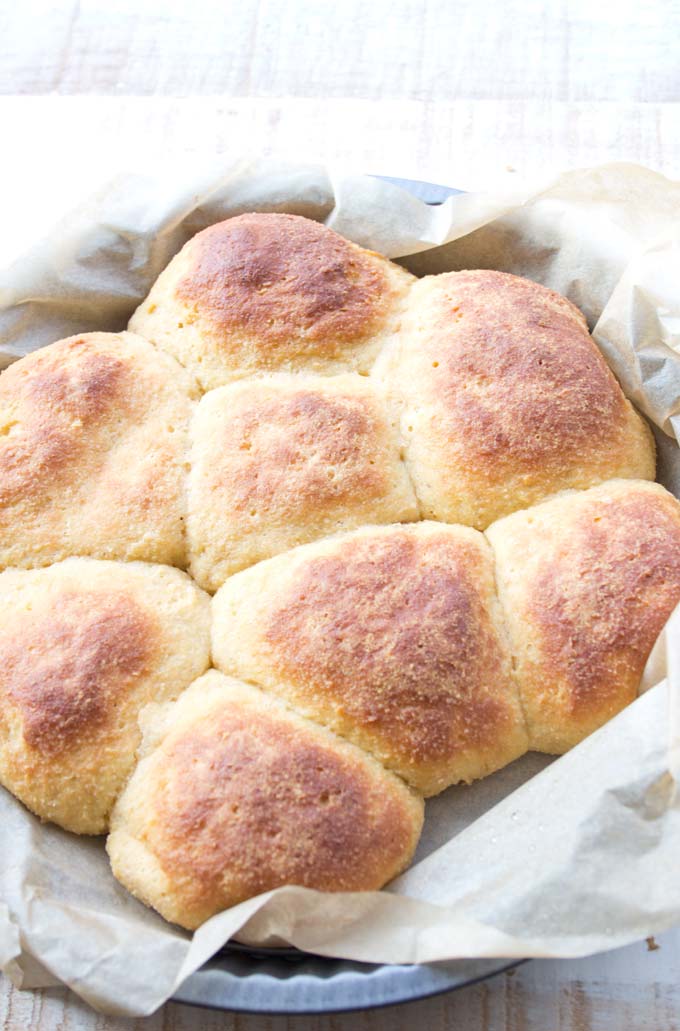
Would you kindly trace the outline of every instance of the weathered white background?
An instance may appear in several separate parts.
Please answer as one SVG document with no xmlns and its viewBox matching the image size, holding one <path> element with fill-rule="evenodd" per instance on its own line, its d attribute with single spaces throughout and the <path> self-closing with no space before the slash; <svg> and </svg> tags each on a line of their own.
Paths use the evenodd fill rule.
<svg viewBox="0 0 680 1031">
<path fill-rule="evenodd" d="M 1 239 L 39 233 L 53 216 L 55 190 L 76 200 L 91 178 L 161 155 L 168 163 L 181 154 L 260 152 L 338 162 L 362 170 L 474 188 L 512 177 L 614 160 L 635 160 L 680 178 L 680 0 L 342 0 L 0 0 Z M 0 1022 L 10 1031 L 82 1031 L 86 1029 L 240 1031 L 411 1031 L 680 1031 L 680 933 L 663 936 L 653 952 L 643 943 L 604 957 L 572 962 L 533 962 L 507 975 L 451 995 L 400 1008 L 327 1018 L 261 1018 L 225 1015 L 170 1004 L 146 1021 L 115 1020 L 95 1015 L 65 991 L 19 993 L 0 981 Z"/>
</svg>

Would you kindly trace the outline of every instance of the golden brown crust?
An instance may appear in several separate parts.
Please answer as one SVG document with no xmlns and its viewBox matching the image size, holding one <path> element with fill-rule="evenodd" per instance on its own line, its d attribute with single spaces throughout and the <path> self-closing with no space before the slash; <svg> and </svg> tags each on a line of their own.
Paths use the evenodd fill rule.
<svg viewBox="0 0 680 1031">
<path fill-rule="evenodd" d="M 190 240 L 160 276 L 130 322 L 130 328 L 171 353 L 195 373 L 206 390 L 263 371 L 304 371 L 325 374 L 353 370 L 368 371 L 384 340 L 396 330 L 401 305 L 414 277 L 383 257 L 359 247 L 319 223 L 296 215 L 252 213 L 234 217 L 205 229 Z"/>
<path fill-rule="evenodd" d="M 180 565 L 185 563 L 183 478 L 191 399 L 197 388 L 185 371 L 172 359 L 158 352 L 146 341 L 128 334 L 91 333 L 65 339 L 35 352 L 16 362 L 0 375 L 0 568 L 41 566 L 77 554 L 109 559 L 142 559 Z"/>
<path fill-rule="evenodd" d="M 567 487 L 586 487 L 614 476 L 654 477 L 654 447 L 651 435 L 629 404 L 587 331 L 583 316 L 566 299 L 531 281 L 503 273 L 475 270 L 428 277 L 412 289 L 409 312 L 403 324 L 402 347 L 394 374 L 395 389 L 404 399 L 406 428 L 411 434 L 407 455 L 424 516 L 471 524 L 481 529 L 499 517 Z"/>
<path fill-rule="evenodd" d="M 148 703 L 172 700 L 209 665 L 210 601 L 184 573 L 170 567 L 72 558 L 43 569 L 0 572 L 0 781 L 40 817 L 79 833 L 96 834 L 105 832 L 113 803 L 133 767 L 140 738 L 139 713 Z"/>
<path fill-rule="evenodd" d="M 391 852 L 401 853 L 411 840 L 412 832 L 394 801 L 388 798 L 377 823 L 372 820 L 369 777 L 354 765 L 287 721 L 264 717 L 262 713 L 235 714 L 222 712 L 208 725 L 175 742 L 164 751 L 164 767 L 150 803 L 164 832 L 156 850 L 166 873 L 188 877 L 200 897 L 210 896 L 219 890 L 226 864 L 241 883 L 245 898 L 286 883 L 333 891 L 380 886 L 382 879 L 365 868 L 365 861 L 382 864 Z M 354 871 L 357 865 L 363 866 L 359 882 Z"/>
<path fill-rule="evenodd" d="M 361 497 L 378 495 L 384 486 L 384 475 L 366 455 L 365 443 L 375 435 L 375 421 L 360 398 L 341 397 L 305 390 L 285 397 L 267 398 L 260 403 L 231 415 L 230 427 L 233 468 L 223 472 L 225 486 L 230 487 L 230 500 L 235 510 L 240 513 L 252 507 L 259 513 L 266 512 L 283 489 L 292 515 L 299 517 L 310 505 L 321 506 L 332 505 L 339 497 L 354 493 Z M 267 434 L 267 453 L 258 445 L 258 438 Z M 274 440 L 268 431 L 274 422 L 280 432 Z"/>
<path fill-rule="evenodd" d="M 489 537 L 497 553 L 500 586 L 514 640 L 520 685 L 533 748 L 561 752 L 601 725 L 635 699 L 646 660 L 657 637 L 680 598 L 680 504 L 658 485 L 629 481 L 615 481 L 583 493 L 566 495 L 512 516 L 490 528 Z"/>
<path fill-rule="evenodd" d="M 98 353 L 90 348 L 87 338 L 75 337 L 35 352 L 31 357 L 15 363 L 0 376 L 0 402 L 4 417 L 0 431 L 0 504 L 7 504 L 35 491 L 37 476 L 43 485 L 58 483 L 59 475 L 83 448 L 87 430 L 106 417 L 108 409 L 124 396 L 126 375 L 130 374 L 123 361 L 109 354 Z"/>
<path fill-rule="evenodd" d="M 369 336 L 379 320 L 386 281 L 381 267 L 367 259 L 345 239 L 315 221 L 294 215 L 250 213 L 210 226 L 192 238 L 190 270 L 176 284 L 177 297 L 224 333 L 221 346 L 228 348 L 229 333 L 248 331 L 262 357 L 267 359 L 276 348 L 296 340 L 299 351 L 315 351 L 320 342 L 328 354 L 333 355 L 338 342 L 346 343 Z"/>
<path fill-rule="evenodd" d="M 279 666 L 284 676 L 304 679 L 318 691 L 340 699 L 347 717 L 389 737 L 392 747 L 401 748 L 417 762 L 445 758 L 462 738 L 477 746 L 495 735 L 500 706 L 494 700 L 475 696 L 475 681 L 483 675 L 484 665 L 494 679 L 500 672 L 500 655 L 490 642 L 490 630 L 470 574 L 478 556 L 473 545 L 453 543 L 443 535 L 430 543 L 424 555 L 416 540 L 403 534 L 386 540 L 366 539 L 355 542 L 349 550 L 311 560 L 300 572 L 293 590 L 276 605 L 266 626 L 265 639 L 280 657 Z M 452 699 L 452 685 L 464 688 L 458 697 Z"/>
<path fill-rule="evenodd" d="M 625 672 L 633 696 L 653 644 L 680 597 L 680 509 L 675 505 L 666 512 L 658 504 L 652 514 L 647 496 L 620 497 L 613 505 L 602 502 L 593 513 L 583 512 L 569 530 L 570 546 L 567 554 L 560 554 L 535 581 L 529 615 L 541 626 L 541 640 L 547 663 L 565 670 L 569 688 L 569 709 L 575 716 L 600 707 L 607 696 L 619 694 L 621 673 Z"/>
<path fill-rule="evenodd" d="M 561 457 L 566 449 L 592 447 L 609 439 L 625 419 L 625 400 L 609 368 L 588 335 L 584 317 L 566 299 L 530 281 L 502 273 L 466 271 L 452 277 L 452 292 L 445 291 L 433 316 L 427 350 L 441 355 L 431 390 L 444 398 L 451 435 L 464 440 L 470 463 L 483 468 L 495 477 L 503 476 L 503 467 L 520 464 L 530 467 Z M 448 347 L 452 317 L 462 326 L 454 347 Z"/>
<path fill-rule="evenodd" d="M 371 528 L 290 552 L 291 571 L 286 571 L 286 556 L 231 579 L 217 595 L 213 637 L 215 662 L 222 670 L 255 679 L 285 696 L 308 715 L 323 722 L 371 752 L 425 793 L 432 793 L 457 780 L 472 780 L 522 753 L 524 735 L 505 649 L 495 619 L 492 564 L 483 538 L 471 530 L 422 524 L 412 527 Z"/>
<path fill-rule="evenodd" d="M 217 589 L 229 575 L 253 563 L 310 540 L 367 523 L 417 519 L 417 504 L 400 456 L 398 435 L 385 407 L 365 378 L 348 374 L 330 378 L 278 375 L 222 388 L 203 398 L 193 424 L 192 468 L 189 480 L 189 551 L 191 572 L 206 589 Z"/>
<path fill-rule="evenodd" d="M 328 891 L 376 890 L 400 871 L 412 856 L 422 823 L 422 804 L 400 782 L 359 751 L 252 688 L 211 672 L 190 688 L 175 707 L 167 736 L 138 768 L 116 810 L 109 847 L 116 876 L 171 919 L 193 928 L 215 913 L 252 896 L 288 883 Z M 131 839 L 143 844 L 147 874 L 142 880 L 130 865 L 120 843 Z"/>
<path fill-rule="evenodd" d="M 83 334 L 27 356 L 0 377 L 0 566 L 41 566 L 73 553 L 187 564 L 200 584 L 214 590 L 231 572 L 259 563 L 228 581 L 214 602 L 214 659 L 221 669 L 261 685 L 264 692 L 211 671 L 169 705 L 208 664 L 208 598 L 176 569 L 76 559 L 40 570 L 0 572 L 0 761 L 0 780 L 40 816 L 80 833 L 100 833 L 139 756 L 140 715 L 155 736 L 118 804 L 108 851 L 120 881 L 170 919 L 192 929 L 219 910 L 286 883 L 335 892 L 378 889 L 410 861 L 422 823 L 422 801 L 381 763 L 427 795 L 492 772 L 532 747 L 550 752 L 568 748 L 633 700 L 649 650 L 680 595 L 680 505 L 655 485 L 618 481 L 511 516 L 488 529 L 498 563 L 481 533 L 461 525 L 370 526 L 427 517 L 478 527 L 566 487 L 654 474 L 654 443 L 588 335 L 585 319 L 566 299 L 528 280 L 482 269 L 420 280 L 314 222 L 291 215 L 249 214 L 212 226 L 192 239 L 166 269 L 130 323 L 140 334 Z M 196 408 L 188 452 L 195 375 L 210 394 Z M 403 445 L 418 499 L 404 470 Z M 283 696 L 301 716 L 266 691 Z"/>
<path fill-rule="evenodd" d="M 4 616 L 11 626 L 11 635 L 4 632 L 0 641 L 0 662 L 2 693 L 21 715 L 24 739 L 32 749 L 46 756 L 67 751 L 72 744 L 79 746 L 88 734 L 112 718 L 116 702 L 140 677 L 157 646 L 158 629 L 148 612 L 140 608 L 128 595 L 120 594 L 102 598 L 101 594 L 85 590 L 78 593 L 65 592 L 59 596 L 59 610 L 40 613 L 41 619 L 32 610 L 13 619 L 11 613 Z"/>
</svg>

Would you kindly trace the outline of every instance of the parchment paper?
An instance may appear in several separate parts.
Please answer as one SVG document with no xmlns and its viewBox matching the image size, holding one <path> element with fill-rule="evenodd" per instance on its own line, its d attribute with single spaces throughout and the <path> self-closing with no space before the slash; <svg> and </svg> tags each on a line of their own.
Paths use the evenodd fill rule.
<svg viewBox="0 0 680 1031">
<path fill-rule="evenodd" d="M 680 610 L 676 610 L 650 657 L 639 700 L 559 761 L 532 754 L 474 786 L 452 788 L 427 804 L 426 829 L 413 867 L 383 892 L 337 896 L 291 887 L 264 894 L 212 919 L 191 938 L 133 900 L 111 877 L 102 841 L 75 837 L 40 822 L 0 788 L 0 966 L 19 984 L 32 987 L 62 981 L 100 1010 L 135 1015 L 150 1013 L 231 935 L 260 945 L 285 942 L 322 954 L 376 962 L 420 962 L 482 956 L 582 956 L 626 944 L 680 923 Z M 433 210 L 391 185 L 367 177 L 336 174 L 321 167 L 238 161 L 227 167 L 202 166 L 120 175 L 49 232 L 41 245 L 19 257 L 0 277 L 0 365 L 67 334 L 96 329 L 121 330 L 157 274 L 188 237 L 212 221 L 246 210 L 290 211 L 324 220 L 342 234 L 399 259 L 417 274 L 472 267 L 496 268 L 523 274 L 563 292 L 586 312 L 597 341 L 630 396 L 658 428 L 659 478 L 680 497 L 680 327 L 680 185 L 642 168 L 623 164 L 567 173 L 546 185 L 522 185 L 498 195 L 464 194 Z"/>
</svg>

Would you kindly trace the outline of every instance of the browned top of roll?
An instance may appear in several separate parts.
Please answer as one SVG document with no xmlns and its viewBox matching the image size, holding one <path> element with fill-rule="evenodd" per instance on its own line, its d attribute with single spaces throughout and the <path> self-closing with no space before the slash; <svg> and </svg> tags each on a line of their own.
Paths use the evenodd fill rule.
<svg viewBox="0 0 680 1031">
<path fill-rule="evenodd" d="M 211 392 L 201 400 L 192 428 L 192 465 L 189 481 L 188 537 L 191 574 L 207 589 L 217 589 L 231 573 L 303 542 L 366 523 L 417 519 L 417 504 L 400 456 L 399 439 L 395 421 L 368 378 L 350 374 L 327 377 L 279 374 L 235 383 Z"/>
<path fill-rule="evenodd" d="M 585 737 L 635 698 L 646 660 L 658 635 L 680 598 L 680 503 L 658 484 L 618 479 L 583 492 L 568 493 L 497 522 L 487 532 L 497 557 L 498 585 L 511 632 L 521 694 L 532 746 L 546 752 L 561 752 Z"/>
<path fill-rule="evenodd" d="M 139 765 L 117 805 L 108 846 L 115 876 L 169 919 L 193 928 L 218 911 L 259 893 L 287 884 L 329 891 L 377 890 L 400 871 L 412 856 L 422 825 L 423 802 L 395 777 L 360 750 L 287 709 L 283 704 L 252 687 L 210 671 L 184 693 L 167 718 L 161 743 Z"/>
<path fill-rule="evenodd" d="M 439 298 L 432 307 L 428 351 L 434 354 L 446 340 L 431 387 L 444 397 L 449 418 L 463 436 L 471 460 L 498 475 L 500 466 L 519 462 L 534 464 L 562 453 L 565 446 L 591 445 L 598 440 L 608 438 L 625 417 L 625 399 L 613 376 L 589 336 L 583 314 L 564 297 L 532 281 L 504 273 L 476 269 L 438 278 Z"/>
<path fill-rule="evenodd" d="M 87 431 L 105 423 L 113 406 L 119 415 L 127 397 L 129 377 L 134 374 L 126 355 L 117 356 L 97 349 L 98 340 L 107 338 L 89 334 L 83 337 L 73 337 L 43 349 L 9 367 L 0 377 L 0 404 L 8 411 L 0 442 L 0 503 L 8 504 L 30 488 L 34 491 L 37 479 L 43 484 L 53 480 L 87 445 Z"/>
<path fill-rule="evenodd" d="M 397 798 L 383 791 L 379 815 L 370 794 L 380 790 L 378 777 L 345 753 L 328 746 L 329 742 L 311 729 L 259 710 L 215 712 L 210 722 L 177 739 L 164 750 L 163 768 L 150 803 L 163 830 L 156 849 L 165 872 L 190 877 L 200 895 L 212 895 L 219 887 L 228 861 L 230 876 L 239 878 L 244 894 L 254 895 L 285 883 L 336 891 L 380 886 L 384 880 L 383 865 L 392 856 L 393 865 L 412 841 L 413 829 Z"/>
<path fill-rule="evenodd" d="M 183 520 L 185 504 L 182 484 L 189 418 L 197 385 L 175 361 L 133 334 L 89 333 L 62 340 L 23 357 L 0 375 L 0 567 L 45 565 L 74 554 L 109 559 L 140 559 L 178 564 L 184 560 Z"/>
<path fill-rule="evenodd" d="M 587 330 L 583 316 L 567 299 L 530 280 L 489 270 L 473 270 L 427 277 L 412 288 L 394 366 L 386 373 L 405 405 L 404 423 L 408 430 L 407 457 L 424 516 L 469 524 L 483 530 L 492 521 L 567 487 L 584 488 L 620 475 L 652 479 L 656 468 L 652 435 L 625 397 Z"/>
<path fill-rule="evenodd" d="M 417 524 L 412 526 L 372 527 L 300 549 L 231 578 L 215 597 L 213 638 L 215 663 L 225 671 L 255 680 L 284 695 L 310 717 L 321 720 L 371 753 L 427 794 L 458 780 L 471 780 L 494 763 L 501 765 L 522 751 L 524 735 L 507 656 L 497 620 L 491 557 L 483 537 L 468 528 Z"/>
<path fill-rule="evenodd" d="M 356 245 L 321 224 L 299 216 L 274 213 L 243 214 L 208 227 L 191 239 L 161 274 L 130 322 L 130 328 L 167 350 L 194 371 L 206 390 L 261 371 L 303 371 L 324 373 L 353 370 L 368 371 L 386 335 L 394 331 L 401 303 L 414 277 L 385 258 Z"/>
<path fill-rule="evenodd" d="M 72 558 L 38 570 L 5 570 L 0 575 L 0 781 L 40 817 L 79 833 L 103 833 L 112 805 L 133 766 L 140 737 L 138 714 L 149 703 L 172 699 L 208 667 L 210 602 L 185 573 L 171 567 L 134 562 L 107 562 L 84 558 Z"/>
<path fill-rule="evenodd" d="M 60 594 L 58 609 L 36 613 L 32 609 L 13 618 L 10 612 L 3 616 L 11 625 L 11 635 L 0 635 L 1 692 L 21 713 L 24 738 L 30 747 L 45 755 L 66 752 L 72 745 L 80 750 L 90 731 L 113 719 L 120 698 L 144 671 L 156 648 L 157 627 L 148 612 L 139 607 L 129 594 L 115 592 L 103 600 L 101 591 L 93 592 L 86 590 Z"/>
<path fill-rule="evenodd" d="M 363 257 L 361 251 L 320 223 L 295 215 L 250 213 L 235 217 L 204 229 L 192 239 L 190 268 L 177 284 L 177 295 L 186 303 L 200 305 L 201 315 L 225 330 L 248 330 L 268 349 L 302 336 L 313 344 L 339 339 L 348 340 L 369 335 L 381 313 L 385 277 L 381 267 Z"/>
<path fill-rule="evenodd" d="M 390 737 L 392 747 L 401 748 L 417 762 L 445 758 L 456 741 L 479 746 L 495 735 L 503 707 L 499 701 L 475 690 L 478 685 L 501 676 L 500 654 L 473 576 L 481 557 L 475 543 L 449 539 L 445 532 L 423 542 L 406 532 L 388 539 L 377 537 L 349 542 L 347 548 L 311 561 L 302 569 L 293 589 L 274 607 L 266 628 L 266 638 L 277 651 L 279 667 L 313 685 L 316 690 L 341 698 L 345 714 Z"/>
<path fill-rule="evenodd" d="M 569 708 L 576 714 L 601 706 L 607 693 L 617 694 L 624 673 L 635 681 L 635 689 L 653 644 L 680 597 L 680 505 L 669 494 L 650 492 L 646 485 L 633 485 L 593 497 L 565 512 L 563 531 L 556 530 L 554 553 L 531 582 L 528 611 L 539 631 L 545 662 L 551 667 L 564 672 L 569 685 Z"/>
<path fill-rule="evenodd" d="M 237 512 L 253 506 L 257 510 L 271 508 L 275 500 L 280 504 L 284 501 L 296 515 L 312 507 L 332 505 L 338 498 L 354 495 L 359 503 L 367 497 L 373 497 L 385 491 L 385 471 L 374 463 L 372 449 L 377 435 L 376 418 L 366 399 L 357 391 L 355 396 L 315 390 L 303 380 L 299 391 L 283 395 L 257 397 L 257 385 L 241 406 L 237 397 L 228 421 L 230 436 L 225 445 L 230 448 L 232 463 L 224 486 L 229 490 L 230 502 Z M 251 456 L 254 446 L 256 451 L 257 462 Z M 261 439 L 266 441 L 266 447 L 258 446 Z"/>
</svg>

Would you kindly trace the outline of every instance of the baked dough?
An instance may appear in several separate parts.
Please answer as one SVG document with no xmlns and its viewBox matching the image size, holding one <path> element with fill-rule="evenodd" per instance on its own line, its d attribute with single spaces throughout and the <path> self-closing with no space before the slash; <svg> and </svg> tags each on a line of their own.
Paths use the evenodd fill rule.
<svg viewBox="0 0 680 1031">
<path fill-rule="evenodd" d="M 531 749 L 554 754 L 564 752 L 586 737 L 635 699 L 648 655 L 655 641 L 680 598 L 680 503 L 662 487 L 653 483 L 617 480 L 583 492 L 570 492 L 494 524 L 487 533 L 496 557 L 498 587 L 510 633 Z"/>
<path fill-rule="evenodd" d="M 19 360 L 0 375 L 0 568 L 41 566 L 73 555 L 185 565 L 185 470 L 189 420 L 197 384 L 171 357 L 158 352 L 148 342 L 130 334 L 86 333 L 54 343 Z"/>
<path fill-rule="evenodd" d="M 193 684 L 167 714 L 159 713 L 147 732 L 161 741 L 138 765 L 114 812 L 107 847 L 115 876 L 141 900 L 155 907 L 166 919 L 192 929 L 216 913 L 260 893 L 289 883 L 326 891 L 377 890 L 409 864 L 424 821 L 422 800 L 363 752 L 289 710 L 255 688 L 212 671 Z"/>
<path fill-rule="evenodd" d="M 526 752 L 527 739 L 495 591 L 492 553 L 482 534 L 465 527 L 421 523 L 408 526 L 370 527 L 298 548 L 233 576 L 213 599 L 213 661 L 222 671 L 259 684 L 280 695 L 304 715 L 325 724 L 375 756 L 425 795 L 435 794 L 451 784 L 485 776 Z"/>
<path fill-rule="evenodd" d="M 166 267 L 130 321 L 129 328 L 170 353 L 197 376 L 205 390 L 264 371 L 301 371 L 330 374 L 346 371 L 367 372 L 381 347 L 397 328 L 403 301 L 415 277 L 385 258 L 352 243 L 317 222 L 295 215 L 248 213 L 211 226 L 194 236 Z"/>
<path fill-rule="evenodd" d="M 190 571 L 203 588 L 214 591 L 234 572 L 302 543 L 366 524 L 417 520 L 418 505 L 401 456 L 397 420 L 366 378 L 348 374 L 331 377 L 280 374 L 268 377 L 247 380 L 210 391 L 200 402 L 192 426 L 192 445 L 188 493 L 188 532 Z"/>
<path fill-rule="evenodd" d="M 624 395 L 589 334 L 583 315 L 567 299 L 530 280 L 490 270 L 472 270 L 425 277 L 413 286 L 397 343 L 386 351 L 374 374 L 402 406 L 402 427 L 406 443 L 406 459 L 420 503 L 422 518 L 471 525 L 481 530 L 499 518 L 567 488 L 587 488 L 608 479 L 622 477 L 655 479 L 655 449 L 651 432 Z"/>
<path fill-rule="evenodd" d="M 39 816 L 77 833 L 98 834 L 106 831 L 111 808 L 133 766 L 140 737 L 138 714 L 147 703 L 172 700 L 209 666 L 210 599 L 183 572 L 164 566 L 71 558 L 45 569 L 0 572 L 0 782 Z"/>
<path fill-rule="evenodd" d="M 192 929 L 225 907 L 286 883 L 333 891 L 378 890 L 410 862 L 421 829 L 424 796 L 486 776 L 533 748 L 557 754 L 577 743 L 635 698 L 646 656 L 680 595 L 680 504 L 656 484 L 652 432 L 624 396 L 571 302 L 534 282 L 494 271 L 474 270 L 416 279 L 402 268 L 307 219 L 287 214 L 244 214 L 210 227 L 191 239 L 159 277 L 129 323 L 134 333 L 87 333 L 58 342 L 18 361 L 0 376 L 0 591 L 0 781 L 40 817 L 79 833 L 111 832 L 108 845 L 115 876 L 171 921 Z"/>
</svg>

